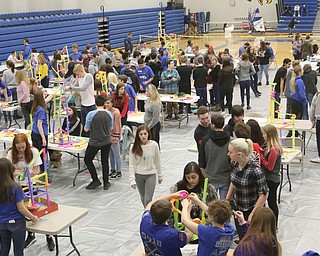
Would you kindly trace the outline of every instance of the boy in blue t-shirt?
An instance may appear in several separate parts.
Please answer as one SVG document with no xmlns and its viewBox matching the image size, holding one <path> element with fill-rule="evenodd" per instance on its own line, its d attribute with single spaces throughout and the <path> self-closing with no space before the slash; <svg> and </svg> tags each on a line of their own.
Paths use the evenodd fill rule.
<svg viewBox="0 0 320 256">
<path fill-rule="evenodd" d="M 223 256 L 227 255 L 229 249 L 233 239 L 234 232 L 234 228 L 231 224 L 225 222 L 229 221 L 232 214 L 232 211 L 229 202 L 222 200 L 214 200 L 209 203 L 208 206 L 199 199 L 196 194 L 192 193 L 188 196 L 192 201 L 201 207 L 208 215 L 208 219 L 211 225 L 197 224 L 193 222 L 190 218 L 190 212 L 192 208 L 192 202 L 185 198 L 182 202 L 183 209 L 182 212 L 182 222 L 188 229 L 199 237 L 198 256 L 215 255 L 219 256 Z"/>
<path fill-rule="evenodd" d="M 174 197 L 180 197 L 181 192 L 187 192 L 185 191 L 178 191 L 178 192 L 164 196 L 158 199 L 151 202 L 147 205 L 142 217 L 140 225 L 140 234 L 144 245 L 146 256 L 151 256 L 155 255 L 164 256 L 182 256 L 180 248 L 184 247 L 192 238 L 192 234 L 190 231 L 182 232 L 173 228 L 169 227 L 166 223 L 170 217 L 172 212 L 171 202 L 170 204 L 169 200 Z"/>
</svg>

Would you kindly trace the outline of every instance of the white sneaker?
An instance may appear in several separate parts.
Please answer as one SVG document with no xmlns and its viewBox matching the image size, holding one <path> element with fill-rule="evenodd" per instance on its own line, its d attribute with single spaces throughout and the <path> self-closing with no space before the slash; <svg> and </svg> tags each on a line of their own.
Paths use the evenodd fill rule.
<svg viewBox="0 0 320 256">
<path fill-rule="evenodd" d="M 318 158 L 310 159 L 310 162 L 315 163 L 320 163 L 320 157 L 316 157 Z"/>
</svg>

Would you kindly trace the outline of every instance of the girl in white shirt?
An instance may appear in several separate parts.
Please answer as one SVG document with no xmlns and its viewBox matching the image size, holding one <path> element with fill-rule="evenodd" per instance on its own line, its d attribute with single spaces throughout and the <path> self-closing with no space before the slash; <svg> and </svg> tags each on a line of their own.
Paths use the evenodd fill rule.
<svg viewBox="0 0 320 256">
<path fill-rule="evenodd" d="M 138 188 L 140 195 L 141 201 L 145 209 L 148 203 L 152 201 L 156 183 L 156 174 L 158 174 L 158 183 L 161 184 L 163 180 L 163 174 L 161 168 L 160 158 L 160 154 L 158 144 L 154 141 L 150 139 L 150 133 L 149 128 L 143 125 L 138 127 L 134 143 L 130 151 L 129 158 L 130 183 L 133 189 Z"/>
</svg>

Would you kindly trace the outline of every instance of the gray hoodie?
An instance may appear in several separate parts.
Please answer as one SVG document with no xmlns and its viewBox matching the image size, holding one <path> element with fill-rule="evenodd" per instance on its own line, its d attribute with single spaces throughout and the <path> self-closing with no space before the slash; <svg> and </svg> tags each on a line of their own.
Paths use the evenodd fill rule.
<svg viewBox="0 0 320 256">
<path fill-rule="evenodd" d="M 249 61 L 240 61 L 237 66 L 236 71 L 237 74 L 239 78 L 239 81 L 246 81 L 250 80 L 250 76 L 254 75 L 256 73 L 252 63 Z"/>
<path fill-rule="evenodd" d="M 315 94 L 312 101 L 311 105 L 310 114 L 310 120 L 313 122 L 317 122 L 315 121 L 320 120 L 320 94 L 319 92 Z"/>
</svg>

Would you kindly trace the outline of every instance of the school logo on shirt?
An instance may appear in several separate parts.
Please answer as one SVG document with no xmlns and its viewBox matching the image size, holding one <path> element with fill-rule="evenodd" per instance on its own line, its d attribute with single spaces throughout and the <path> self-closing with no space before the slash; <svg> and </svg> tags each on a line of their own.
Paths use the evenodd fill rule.
<svg viewBox="0 0 320 256">
<path fill-rule="evenodd" d="M 163 255 L 159 249 L 152 243 L 150 242 L 144 242 L 144 246 L 146 255 L 149 256 L 163 256 Z"/>
<path fill-rule="evenodd" d="M 219 241 L 216 242 L 215 246 L 217 249 L 212 252 L 210 256 L 215 256 L 226 255 L 230 247 L 232 239 L 232 236 L 222 236 Z"/>
</svg>

